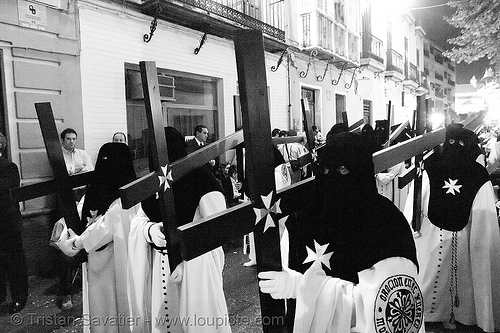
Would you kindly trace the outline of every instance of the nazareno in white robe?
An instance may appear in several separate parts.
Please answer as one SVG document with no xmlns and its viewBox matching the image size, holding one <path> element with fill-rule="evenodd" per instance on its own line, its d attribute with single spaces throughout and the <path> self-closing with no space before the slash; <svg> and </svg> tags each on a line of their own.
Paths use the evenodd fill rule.
<svg viewBox="0 0 500 333">
<path fill-rule="evenodd" d="M 101 216 L 80 235 L 83 246 L 88 253 L 88 262 L 83 264 L 83 318 L 84 331 L 97 332 L 109 333 L 118 332 L 130 332 L 136 323 L 131 316 L 130 305 L 129 273 L 130 269 L 128 255 L 128 241 L 130 226 L 130 222 L 139 209 L 139 204 L 127 210 L 122 209 L 121 202 L 118 198 L 110 206 L 105 214 Z"/>
<path fill-rule="evenodd" d="M 492 183 L 488 180 L 478 191 L 473 202 L 468 224 L 461 231 L 457 232 L 458 242 L 458 277 L 457 286 L 459 301 L 459 306 L 454 308 L 455 320 L 466 325 L 476 325 L 486 332 L 493 332 L 500 329 L 500 232 L 496 213 Z M 449 322 L 452 303 L 450 294 L 451 268 L 451 246 L 452 232 L 440 228 L 432 224 L 427 216 L 430 191 L 428 174 L 424 171 L 422 186 L 422 223 L 420 231 L 421 236 L 416 238 L 417 258 L 420 266 L 419 279 L 425 302 L 425 322 Z M 412 219 L 413 203 L 413 188 L 411 188 L 405 209 L 405 215 L 410 223 Z"/>
<path fill-rule="evenodd" d="M 169 280 L 170 270 L 167 252 L 155 249 L 149 250 L 153 252 L 151 263 L 152 268 L 150 288 L 148 292 L 148 285 L 144 288 L 139 288 L 139 283 L 136 283 L 137 300 L 141 300 L 140 293 L 144 294 L 142 299 L 151 303 L 140 305 L 144 308 L 151 308 L 149 321 L 152 327 L 152 332 L 172 332 L 201 333 L 208 332 L 227 333 L 231 332 L 230 323 L 223 289 L 222 274 L 224 263 L 224 252 L 220 247 L 184 263 L 183 279 L 179 284 Z M 206 194 L 200 199 L 193 221 L 215 214 L 226 209 L 226 202 L 221 192 L 214 191 Z M 152 222 L 141 209 L 132 222 L 131 230 L 131 243 L 130 250 L 137 246 L 144 249 L 144 245 L 149 247 L 147 231 Z M 134 280 L 140 281 L 140 269 Z M 145 276 L 141 280 L 147 283 L 149 277 Z"/>
<path fill-rule="evenodd" d="M 398 296 L 397 289 L 385 282 L 392 278 L 403 281 L 407 281 L 400 286 L 407 295 L 413 298 L 414 304 L 419 303 L 414 308 L 421 308 L 421 296 L 416 281 L 417 270 L 415 264 L 406 258 L 398 257 L 392 257 L 380 261 L 371 267 L 358 273 L 359 283 L 355 284 L 349 281 L 327 276 L 317 261 L 305 272 L 301 279 L 298 287 L 294 327 L 294 333 L 342 333 L 355 332 L 364 333 L 391 332 L 395 331 L 390 322 L 390 317 L 394 318 L 394 312 L 390 315 L 388 310 L 389 302 L 381 302 L 379 291 L 382 286 L 388 286 L 387 301 L 391 302 L 400 310 L 405 310 L 406 318 L 411 318 L 412 329 L 404 332 L 425 333 L 422 310 L 411 313 L 411 303 L 402 301 L 396 303 L 395 299 L 404 300 Z M 408 322 L 404 322 L 408 328 Z M 404 316 L 399 316 L 400 320 Z M 397 324 L 397 319 L 393 324 Z"/>
</svg>

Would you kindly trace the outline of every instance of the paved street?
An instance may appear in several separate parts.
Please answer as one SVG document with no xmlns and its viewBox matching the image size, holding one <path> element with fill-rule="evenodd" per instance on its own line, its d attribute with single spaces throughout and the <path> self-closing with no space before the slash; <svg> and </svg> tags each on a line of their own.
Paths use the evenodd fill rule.
<svg viewBox="0 0 500 333">
<path fill-rule="evenodd" d="M 5 303 L 0 309 L 0 332 L 5 333 L 82 333 L 81 302 L 81 294 L 75 295 L 73 299 L 75 306 L 69 311 L 61 311 L 56 303 L 57 299 L 55 294 L 57 287 L 57 278 L 38 278 L 32 277 L 30 281 L 30 294 L 29 303 L 20 315 L 9 316 Z M 226 266 L 224 272 L 224 280 L 226 296 L 233 333 L 261 333 L 263 329 L 255 323 L 258 319 L 260 311 L 257 287 L 256 267 L 245 267 L 241 265 L 248 260 L 248 256 L 242 253 L 242 248 L 240 244 L 231 244 L 225 247 L 226 259 Z M 440 324 L 427 324 L 426 333 L 442 333 L 446 332 Z M 456 333 L 481 333 L 482 331 L 476 327 L 468 327 L 459 325 Z"/>
</svg>

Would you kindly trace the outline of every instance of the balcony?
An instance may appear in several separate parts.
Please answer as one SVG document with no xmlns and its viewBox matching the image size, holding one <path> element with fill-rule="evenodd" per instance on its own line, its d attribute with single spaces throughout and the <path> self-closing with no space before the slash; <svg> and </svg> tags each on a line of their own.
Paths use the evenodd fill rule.
<svg viewBox="0 0 500 333">
<path fill-rule="evenodd" d="M 276 52 L 282 51 L 286 46 L 285 40 L 284 5 L 282 1 L 266 0 L 195 0 L 145 0 L 141 6 L 142 13 L 154 17 L 205 33 L 227 39 L 233 39 L 236 31 L 242 29 L 257 29 L 263 31 L 265 48 L 269 51 Z"/>
<path fill-rule="evenodd" d="M 315 10 L 300 14 L 302 25 L 302 38 L 301 45 L 304 51 L 309 52 L 313 50 L 317 52 L 317 58 L 325 60 L 331 60 L 331 59 L 348 61 L 352 65 L 359 65 L 360 45 L 359 37 L 354 33 L 348 30 L 342 25 L 337 23 L 333 19 L 319 11 Z"/>
<path fill-rule="evenodd" d="M 415 89 L 419 86 L 418 79 L 418 73 L 416 65 L 409 63 L 409 71 L 406 77 L 404 83 L 403 81 L 404 86 L 408 86 L 410 88 Z"/>
<path fill-rule="evenodd" d="M 455 86 L 455 82 L 449 79 L 448 78 L 447 82 L 449 85 L 454 86 Z"/>
<path fill-rule="evenodd" d="M 435 78 L 438 80 L 443 81 L 444 80 L 443 76 L 437 73 L 435 73 Z"/>
<path fill-rule="evenodd" d="M 455 67 L 450 63 L 447 64 L 447 65 L 450 70 L 454 72 L 455 71 Z"/>
<path fill-rule="evenodd" d="M 387 52 L 387 66 L 385 74 L 385 77 L 392 79 L 396 82 L 403 81 L 404 77 L 403 72 L 403 59 L 402 55 L 393 49 L 389 49 Z"/>
<path fill-rule="evenodd" d="M 361 64 L 368 65 L 368 70 L 379 72 L 385 70 L 384 60 L 383 55 L 384 50 L 382 40 L 381 40 L 370 33 L 364 33 L 362 37 L 362 49 Z"/>
<path fill-rule="evenodd" d="M 442 55 L 437 51 L 436 52 L 434 55 L 434 58 L 436 62 L 442 65 L 443 65 L 444 61 L 444 59 Z"/>
<path fill-rule="evenodd" d="M 427 75 L 424 75 L 426 74 L 422 72 L 421 71 L 420 76 L 418 79 L 418 87 L 416 88 L 416 92 L 418 96 L 429 93 L 429 85 Z"/>
</svg>

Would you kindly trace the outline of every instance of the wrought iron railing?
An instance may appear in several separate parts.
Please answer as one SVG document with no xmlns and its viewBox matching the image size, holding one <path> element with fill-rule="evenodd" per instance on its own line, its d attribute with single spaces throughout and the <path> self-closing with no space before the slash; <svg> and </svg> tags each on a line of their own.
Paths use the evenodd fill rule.
<svg viewBox="0 0 500 333">
<path fill-rule="evenodd" d="M 178 2 L 184 3 L 207 11 L 208 13 L 212 13 L 250 28 L 259 29 L 265 34 L 285 42 L 284 6 L 283 1 L 269 0 L 175 0 Z"/>
</svg>

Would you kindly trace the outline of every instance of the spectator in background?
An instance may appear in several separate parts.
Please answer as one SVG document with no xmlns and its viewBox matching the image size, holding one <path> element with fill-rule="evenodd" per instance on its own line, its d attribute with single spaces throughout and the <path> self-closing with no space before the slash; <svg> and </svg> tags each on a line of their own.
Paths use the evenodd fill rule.
<svg viewBox="0 0 500 333">
<path fill-rule="evenodd" d="M 67 168 L 69 174 L 71 175 L 85 172 L 92 171 L 94 168 L 92 161 L 88 153 L 83 150 L 76 148 L 77 134 L 75 130 L 71 128 L 67 128 L 62 131 L 60 136 L 62 141 L 63 153 L 64 158 Z"/>
<path fill-rule="evenodd" d="M 206 145 L 209 134 L 209 132 L 208 128 L 204 125 L 197 125 L 194 129 L 194 138 L 187 141 L 186 142 L 186 150 L 188 154 L 190 154 Z M 216 164 L 215 160 L 211 160 L 207 163 L 213 168 Z"/>
<path fill-rule="evenodd" d="M 118 132 L 114 133 L 112 138 L 112 142 L 120 143 L 124 143 L 127 144 L 127 140 L 126 135 L 122 132 Z"/>
<path fill-rule="evenodd" d="M 322 133 L 318 127 L 316 126 L 312 126 L 312 130 L 314 134 L 314 144 L 316 148 L 325 142 L 325 138 L 324 138 Z"/>
<path fill-rule="evenodd" d="M 0 304 L 6 300 L 6 285 L 8 280 L 10 290 L 10 294 L 12 301 L 9 311 L 11 314 L 19 312 L 24 308 L 27 302 L 28 294 L 28 278 L 26 261 L 23 249 L 22 238 L 22 222 L 18 204 L 14 202 L 10 196 L 9 190 L 20 186 L 20 178 L 17 165 L 6 158 L 4 154 L 7 143 L 6 137 L 0 133 Z"/>
<path fill-rule="evenodd" d="M 86 151 L 76 148 L 77 136 L 77 132 L 71 128 L 67 128 L 61 132 L 62 148 L 63 155 L 67 169 L 69 175 L 77 174 L 87 172 L 94 170 L 94 166 L 91 157 Z M 61 307 L 63 310 L 67 310 L 73 307 L 71 296 L 74 290 L 73 283 L 73 277 L 79 268 L 80 261 L 85 261 L 86 259 L 84 254 L 78 256 L 78 258 L 71 258 L 61 255 L 61 267 L 59 268 L 60 286 L 58 303 L 61 303 Z M 85 186 L 74 189 L 75 202 L 79 202 L 86 192 L 86 186 Z"/>
<path fill-rule="evenodd" d="M 209 131 L 207 127 L 204 125 L 197 125 L 194 129 L 194 138 L 187 141 L 186 142 L 186 149 L 188 153 L 188 154 L 193 152 L 199 149 L 205 145 L 209 135 Z"/>
<path fill-rule="evenodd" d="M 223 190 L 227 205 L 229 207 L 233 206 L 238 203 L 238 200 L 241 195 L 239 191 L 243 185 L 237 181 L 236 170 L 236 166 L 229 163 L 225 163 L 220 166 L 218 171 L 215 176 L 220 182 Z"/>
<path fill-rule="evenodd" d="M 290 166 L 291 180 L 292 184 L 297 182 L 301 180 L 302 176 L 306 176 L 305 175 L 307 171 L 306 166 L 301 166 L 292 162 L 298 160 L 302 156 L 308 153 L 307 147 L 298 142 L 292 142 L 278 145 L 278 149 L 284 158 L 286 163 Z M 290 130 L 287 134 L 282 136 L 297 136 L 297 134 L 294 130 Z M 280 131 L 280 136 L 282 134 Z"/>
</svg>

